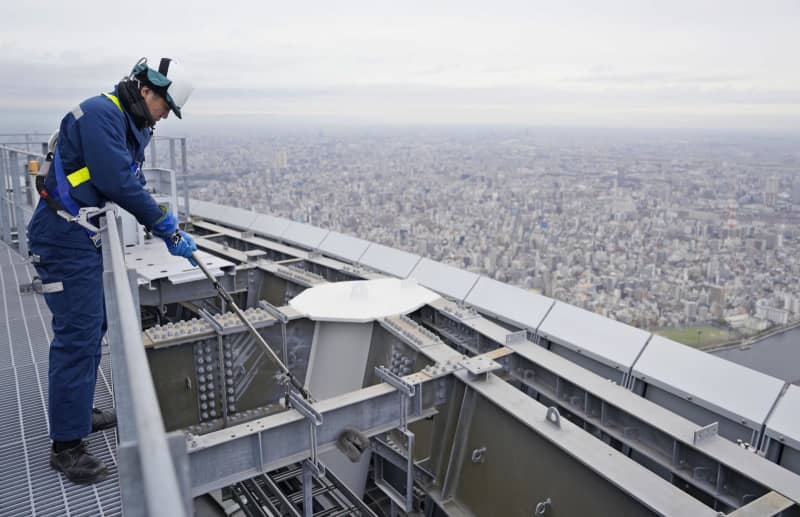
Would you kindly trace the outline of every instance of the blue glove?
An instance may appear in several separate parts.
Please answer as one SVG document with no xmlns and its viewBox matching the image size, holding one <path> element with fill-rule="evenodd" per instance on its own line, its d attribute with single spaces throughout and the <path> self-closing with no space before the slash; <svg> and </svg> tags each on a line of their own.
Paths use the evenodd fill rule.
<svg viewBox="0 0 800 517">
<path fill-rule="evenodd" d="M 187 258 L 192 265 L 193 266 L 197 266 L 197 262 L 192 257 L 192 253 L 198 249 L 193 238 L 187 233 L 181 230 L 179 230 L 168 237 L 164 237 L 163 239 L 170 253 L 175 256 L 181 256 Z"/>
<path fill-rule="evenodd" d="M 161 205 L 162 212 L 162 216 L 154 223 L 150 229 L 150 231 L 155 237 L 167 238 L 172 236 L 178 229 L 178 222 L 176 217 L 163 205 Z"/>
</svg>

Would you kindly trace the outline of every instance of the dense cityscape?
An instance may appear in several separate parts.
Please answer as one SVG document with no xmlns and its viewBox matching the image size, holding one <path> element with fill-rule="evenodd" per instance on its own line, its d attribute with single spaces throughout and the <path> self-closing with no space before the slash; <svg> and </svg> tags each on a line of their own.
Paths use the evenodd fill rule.
<svg viewBox="0 0 800 517">
<path fill-rule="evenodd" d="M 717 328 L 723 340 L 790 324 L 800 317 L 800 177 L 800 148 L 791 137 L 729 133 L 573 130 L 515 130 L 400 129 L 281 131 L 189 139 L 193 196 L 302 221 L 408 251 L 513 284 L 646 329 Z"/>
</svg>

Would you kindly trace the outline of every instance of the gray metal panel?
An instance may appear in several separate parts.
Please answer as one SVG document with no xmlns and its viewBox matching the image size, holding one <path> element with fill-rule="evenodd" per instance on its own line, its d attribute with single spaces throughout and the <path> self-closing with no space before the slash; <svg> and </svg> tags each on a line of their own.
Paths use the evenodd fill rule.
<svg viewBox="0 0 800 517">
<path fill-rule="evenodd" d="M 262 214 L 258 214 L 257 216 L 250 225 L 249 230 L 250 230 L 257 234 L 275 238 L 280 238 L 291 223 L 291 220 L 270 215 Z"/>
<path fill-rule="evenodd" d="M 191 214 L 206 219 L 223 223 L 234 228 L 242 230 L 247 230 L 259 214 L 254 212 L 241 209 L 198 200 L 191 200 Z"/>
<path fill-rule="evenodd" d="M 319 246 L 329 232 L 330 231 L 303 223 L 292 221 L 283 232 L 281 239 L 289 243 L 299 245 L 313 250 L 319 247 Z"/>
<path fill-rule="evenodd" d="M 369 241 L 364 240 L 337 232 L 331 231 L 319 246 L 320 251 L 337 258 L 341 258 L 351 262 L 356 262 L 370 245 Z"/>
<path fill-rule="evenodd" d="M 552 299 L 511 286 L 486 277 L 481 277 L 464 302 L 506 321 L 514 323 L 522 327 L 536 329 L 553 303 Z"/>
<path fill-rule="evenodd" d="M 467 295 L 478 279 L 479 275 L 445 264 L 425 258 L 423 258 L 409 276 L 418 280 L 419 283 L 431 289 L 458 300 L 463 300 Z"/>
<path fill-rule="evenodd" d="M 778 402 L 774 410 L 767 423 L 766 434 L 776 440 L 800 451 L 800 387 L 791 385 L 783 396 Z"/>
<path fill-rule="evenodd" d="M 582 353 L 579 353 L 568 347 L 555 343 L 551 346 L 550 351 L 564 358 L 577 365 L 602 377 L 613 381 L 622 385 L 629 369 L 625 368 L 615 368 L 601 362 L 595 360 Z"/>
<path fill-rule="evenodd" d="M 654 384 L 667 391 L 683 398 L 689 398 L 699 405 L 745 425 L 754 430 L 759 430 L 783 386 L 783 381 L 659 336 L 654 336 L 633 369 L 633 375 L 645 382 Z"/>
<path fill-rule="evenodd" d="M 359 262 L 363 265 L 388 274 L 402 278 L 406 278 L 411 272 L 420 259 L 421 256 L 379 244 L 372 243 L 361 258 Z"/>
<path fill-rule="evenodd" d="M 549 339 L 575 351 L 586 355 L 598 361 L 618 369 L 628 369 L 633 363 L 650 336 L 647 332 L 562 302 L 557 302 L 539 328 L 539 333 Z"/>
<path fill-rule="evenodd" d="M 650 384 L 647 388 L 644 397 L 650 401 L 701 426 L 705 426 L 717 422 L 719 435 L 732 441 L 740 440 L 749 443 L 753 440 L 753 429 L 742 423 L 722 415 L 715 411 L 706 408 L 694 402 L 655 385 Z"/>
</svg>

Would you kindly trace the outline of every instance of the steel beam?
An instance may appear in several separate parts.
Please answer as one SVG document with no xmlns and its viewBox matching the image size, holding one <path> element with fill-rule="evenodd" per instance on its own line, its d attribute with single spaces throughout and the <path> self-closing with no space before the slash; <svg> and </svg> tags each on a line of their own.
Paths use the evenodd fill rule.
<svg viewBox="0 0 800 517">
<path fill-rule="evenodd" d="M 463 396 L 456 429 L 451 448 L 447 467 L 442 486 L 442 499 L 446 501 L 452 498 L 455 490 L 466 453 L 466 444 L 470 425 L 472 420 L 475 404 L 475 391 L 466 386 Z"/>
<path fill-rule="evenodd" d="M 308 420 L 294 408 L 284 412 L 203 435 L 190 437 L 188 450 L 192 483 L 192 494 L 196 496 L 243 480 L 264 472 L 271 471 L 303 460 L 311 456 Z M 401 426 L 397 391 L 384 383 L 315 403 L 314 408 L 323 416 L 323 422 L 317 429 L 317 444 L 320 453 L 334 449 L 338 437 L 345 428 L 354 428 L 370 437 Z M 445 401 L 430 397 L 424 402 L 422 412 L 416 404 L 409 409 L 409 423 L 436 414 L 435 405 Z M 425 384 L 442 382 L 449 383 L 449 379 L 430 378 Z"/>
<path fill-rule="evenodd" d="M 548 409 L 491 373 L 485 381 L 470 381 L 468 371 L 458 370 L 452 374 L 467 386 L 479 397 L 501 411 L 511 416 L 533 432 L 579 463 L 605 480 L 610 495 L 618 488 L 630 499 L 636 501 L 657 515 L 690 515 L 698 517 L 715 517 L 716 512 L 663 479 L 639 465 L 623 454 L 604 444 L 565 419 L 561 419 L 561 426 L 554 426 L 546 417 Z M 560 476 L 558 482 L 565 483 L 571 476 Z M 514 443 L 515 448 L 523 448 L 525 443 Z M 558 468 L 555 464 L 543 468 Z"/>
<path fill-rule="evenodd" d="M 506 337 L 512 334 L 509 330 L 493 323 L 478 315 L 471 314 L 462 319 L 444 308 L 450 307 L 446 302 L 436 302 L 435 316 L 442 310 L 445 317 L 453 319 L 483 338 L 486 344 L 504 345 L 515 353 L 501 360 L 509 376 L 534 397 L 543 397 L 551 401 L 563 412 L 567 412 L 580 420 L 587 430 L 598 429 L 647 460 L 684 482 L 732 507 L 739 507 L 747 501 L 745 496 L 754 493 L 758 496 L 772 490 L 800 502 L 800 478 L 795 474 L 720 437 L 694 443 L 694 436 L 698 425 L 550 351 L 527 340 L 506 342 Z M 728 487 L 737 487 L 740 493 L 734 494 L 718 485 L 723 479 Z M 426 355 L 437 347 L 424 347 L 419 350 Z"/>
<path fill-rule="evenodd" d="M 729 514 L 728 517 L 773 517 L 795 506 L 794 502 L 774 492 L 770 492 Z"/>
</svg>

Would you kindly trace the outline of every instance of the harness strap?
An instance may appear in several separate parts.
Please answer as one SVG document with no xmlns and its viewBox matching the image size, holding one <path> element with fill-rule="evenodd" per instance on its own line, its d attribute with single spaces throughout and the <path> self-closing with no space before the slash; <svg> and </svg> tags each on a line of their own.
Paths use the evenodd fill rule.
<svg viewBox="0 0 800 517">
<path fill-rule="evenodd" d="M 104 92 L 103 91 L 102 95 L 111 100 L 121 112 L 124 112 L 119 99 L 117 96 Z"/>
<path fill-rule="evenodd" d="M 58 147 L 56 150 L 53 163 L 56 175 L 56 186 L 58 197 L 57 195 L 58 200 L 72 216 L 77 216 L 79 209 L 79 207 L 75 201 L 70 195 L 69 190 L 69 184 L 72 183 L 67 180 L 59 154 Z"/>
</svg>

